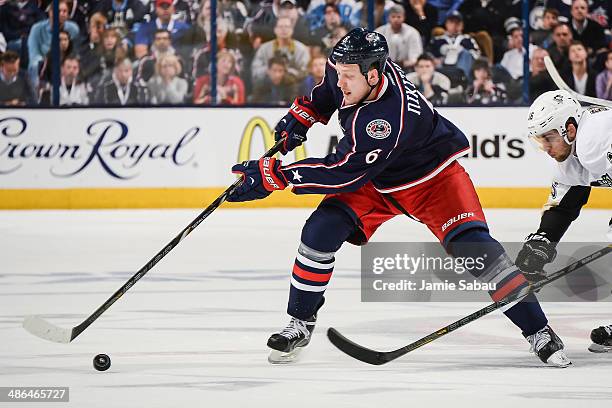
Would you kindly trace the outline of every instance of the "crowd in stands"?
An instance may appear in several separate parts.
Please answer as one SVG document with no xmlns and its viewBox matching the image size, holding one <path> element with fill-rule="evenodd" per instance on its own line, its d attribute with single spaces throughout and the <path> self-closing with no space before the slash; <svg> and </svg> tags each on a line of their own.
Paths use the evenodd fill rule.
<svg viewBox="0 0 612 408">
<path fill-rule="evenodd" d="M 95 105 L 260 104 L 286 106 L 298 95 L 307 95 L 323 77 L 331 47 L 354 26 L 367 26 L 371 19 L 377 31 L 387 38 L 391 58 L 404 68 L 410 79 L 434 105 L 523 104 L 523 77 L 527 71 L 531 100 L 555 86 L 544 67 L 544 56 L 550 56 L 568 84 L 581 94 L 612 100 L 612 61 L 609 0 L 531 0 L 529 48 L 524 48 L 521 2 L 510 0 L 373 0 L 373 16 L 369 16 L 368 0 L 217 0 L 216 55 L 211 44 L 212 0 L 59 0 L 59 14 L 55 17 L 51 0 L 0 0 L 0 105 L 50 105 L 54 99 L 52 38 L 54 18 L 59 21 L 60 105 Z M 213 101 L 211 67 L 213 59 L 216 63 L 216 94 Z M 525 67 L 525 53 L 530 63 Z"/>
</svg>

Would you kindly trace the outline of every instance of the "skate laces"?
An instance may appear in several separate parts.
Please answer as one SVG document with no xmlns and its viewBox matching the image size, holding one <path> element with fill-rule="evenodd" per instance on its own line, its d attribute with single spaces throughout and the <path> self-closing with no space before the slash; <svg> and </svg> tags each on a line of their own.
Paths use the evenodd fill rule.
<svg viewBox="0 0 612 408">
<path fill-rule="evenodd" d="M 528 337 L 531 346 L 530 348 L 530 352 L 537 352 L 543 347 L 551 341 L 552 341 L 552 337 L 549 330 L 548 325 L 546 327 L 540 330 L 536 333 Z"/>
<path fill-rule="evenodd" d="M 292 318 L 288 325 L 279 333 L 282 336 L 291 339 L 298 337 L 302 334 L 307 338 L 308 338 L 310 331 L 307 329 L 306 322 L 295 318 Z"/>
</svg>

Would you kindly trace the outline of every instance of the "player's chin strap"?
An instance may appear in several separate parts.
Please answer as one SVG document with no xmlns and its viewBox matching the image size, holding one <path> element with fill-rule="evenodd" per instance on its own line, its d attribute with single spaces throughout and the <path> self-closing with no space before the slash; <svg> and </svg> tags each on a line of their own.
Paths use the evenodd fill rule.
<svg viewBox="0 0 612 408">
<path fill-rule="evenodd" d="M 370 87 L 370 91 L 357 103 L 357 105 L 361 104 L 366 101 L 366 100 L 371 94 L 373 90 L 379 86 L 382 81 L 382 75 L 379 76 L 379 78 L 378 82 L 374 85 L 370 85 L 368 79 L 367 73 L 363 74 L 369 87 Z"/>
</svg>

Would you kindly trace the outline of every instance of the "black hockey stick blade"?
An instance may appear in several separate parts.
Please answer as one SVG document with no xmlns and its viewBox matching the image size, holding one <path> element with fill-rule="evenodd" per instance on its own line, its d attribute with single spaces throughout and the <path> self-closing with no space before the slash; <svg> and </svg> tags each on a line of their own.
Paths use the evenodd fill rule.
<svg viewBox="0 0 612 408">
<path fill-rule="evenodd" d="M 331 343 L 335 345 L 339 349 L 350 356 L 356 359 L 372 365 L 381 365 L 389 361 L 386 352 L 379 352 L 364 347 L 343 336 L 339 331 L 332 327 L 327 329 L 327 336 Z"/>
<path fill-rule="evenodd" d="M 543 286 L 560 278 L 593 261 L 606 255 L 612 251 L 612 244 L 601 249 L 551 274 L 545 279 L 530 286 L 529 290 L 519 294 L 510 295 L 452 323 L 416 341 L 398 349 L 390 351 L 377 351 L 360 345 L 347 338 L 334 328 L 329 328 L 327 332 L 327 336 L 331 343 L 344 353 L 356 359 L 369 364 L 376 365 L 381 365 L 398 358 L 480 318 L 508 304 L 523 298 L 529 294 L 540 290 Z"/>
<path fill-rule="evenodd" d="M 22 324 L 25 329 L 32 334 L 40 338 L 50 341 L 60 343 L 70 343 L 105 312 L 106 310 L 120 298 L 139 280 L 147 273 L 213 212 L 222 204 L 233 191 L 237 187 L 243 182 L 239 178 L 205 209 L 186 227 L 165 246 L 139 270 L 120 288 L 88 317 L 78 325 L 69 329 L 62 328 L 53 324 L 38 316 L 26 316 Z M 280 139 L 261 157 L 269 157 L 279 152 L 285 139 Z"/>
</svg>

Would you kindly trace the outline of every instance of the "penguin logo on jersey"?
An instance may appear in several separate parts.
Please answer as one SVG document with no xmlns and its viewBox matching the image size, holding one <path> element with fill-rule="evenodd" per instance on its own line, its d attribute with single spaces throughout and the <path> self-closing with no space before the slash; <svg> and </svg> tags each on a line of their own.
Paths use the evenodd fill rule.
<svg viewBox="0 0 612 408">
<path fill-rule="evenodd" d="M 384 139 L 388 137 L 391 133 L 391 127 L 390 123 L 383 119 L 375 119 L 368 123 L 366 127 L 366 131 L 369 136 L 375 139 Z"/>
<path fill-rule="evenodd" d="M 554 200 L 556 198 L 557 194 L 557 182 L 553 182 L 551 190 L 551 196 Z"/>
<path fill-rule="evenodd" d="M 612 163 L 612 152 L 608 152 L 607 155 L 607 157 L 610 163 Z"/>
</svg>

